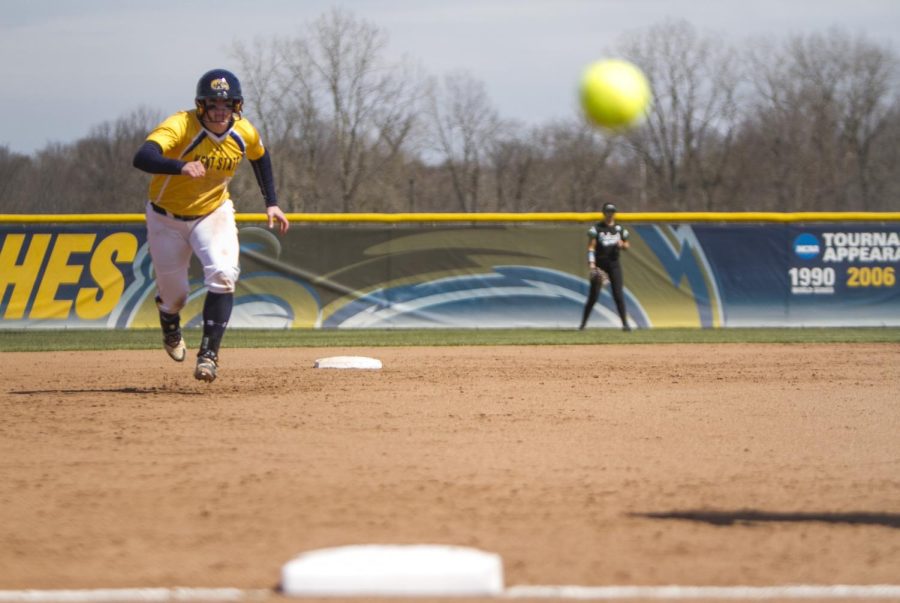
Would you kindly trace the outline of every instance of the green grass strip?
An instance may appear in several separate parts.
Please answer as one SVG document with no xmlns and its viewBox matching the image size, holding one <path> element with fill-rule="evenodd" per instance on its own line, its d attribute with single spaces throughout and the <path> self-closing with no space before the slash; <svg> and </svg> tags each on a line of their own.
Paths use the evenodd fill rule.
<svg viewBox="0 0 900 603">
<path fill-rule="evenodd" d="M 615 329 L 589 329 L 582 332 L 572 329 L 489 329 L 295 330 L 230 329 L 226 334 L 223 348 L 380 347 L 522 345 L 567 345 L 717 343 L 723 344 L 760 343 L 808 344 L 815 343 L 900 343 L 900 327 L 873 327 L 869 328 L 738 328 L 716 329 L 649 329 L 624 333 Z M 161 347 L 161 335 L 157 329 L 99 330 L 51 330 L 29 329 L 25 330 L 0 330 L 0 352 L 153 349 Z M 195 348 L 200 338 L 199 329 L 185 330 L 185 337 L 189 347 Z"/>
</svg>

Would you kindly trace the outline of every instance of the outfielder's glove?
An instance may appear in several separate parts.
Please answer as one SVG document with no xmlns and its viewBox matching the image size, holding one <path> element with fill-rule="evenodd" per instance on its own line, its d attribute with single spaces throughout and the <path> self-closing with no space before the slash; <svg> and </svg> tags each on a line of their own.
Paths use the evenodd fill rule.
<svg viewBox="0 0 900 603">
<path fill-rule="evenodd" d="M 604 284 L 609 283 L 609 278 L 606 272 L 599 268 L 595 266 L 590 269 L 590 280 Z"/>
</svg>

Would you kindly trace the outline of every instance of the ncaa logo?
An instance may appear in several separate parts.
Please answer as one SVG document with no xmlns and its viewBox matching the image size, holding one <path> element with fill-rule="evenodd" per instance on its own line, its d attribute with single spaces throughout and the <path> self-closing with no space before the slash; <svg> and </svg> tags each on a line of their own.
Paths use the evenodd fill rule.
<svg viewBox="0 0 900 603">
<path fill-rule="evenodd" d="M 803 233 L 796 237 L 793 243 L 793 248 L 796 255 L 800 258 L 806 260 L 813 259 L 819 255 L 820 251 L 820 245 L 816 236 L 809 233 Z"/>
</svg>

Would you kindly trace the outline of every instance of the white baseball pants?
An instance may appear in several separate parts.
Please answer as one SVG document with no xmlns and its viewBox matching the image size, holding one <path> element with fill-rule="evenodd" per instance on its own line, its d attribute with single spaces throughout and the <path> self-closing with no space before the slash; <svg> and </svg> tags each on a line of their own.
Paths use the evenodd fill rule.
<svg viewBox="0 0 900 603">
<path fill-rule="evenodd" d="M 150 255 L 155 274 L 158 292 L 162 302 L 159 309 L 171 314 L 177 313 L 186 305 L 190 290 L 188 274 L 192 252 L 203 266 L 204 282 L 209 291 L 216 293 L 233 293 L 240 273 L 239 260 L 239 245 L 234 206 L 231 200 L 226 200 L 221 206 L 211 213 L 199 219 L 186 221 L 158 213 L 147 203 L 145 211 Z"/>
</svg>

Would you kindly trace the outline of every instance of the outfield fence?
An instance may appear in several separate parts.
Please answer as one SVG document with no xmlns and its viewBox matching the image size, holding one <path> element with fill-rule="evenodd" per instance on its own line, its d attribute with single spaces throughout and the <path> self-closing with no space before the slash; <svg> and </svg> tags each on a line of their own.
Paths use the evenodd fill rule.
<svg viewBox="0 0 900 603">
<path fill-rule="evenodd" d="M 587 229 L 603 216 L 596 213 L 430 214 L 289 214 L 293 228 L 283 237 L 266 230 L 264 214 L 238 214 L 242 269 L 231 323 L 233 327 L 285 329 L 418 328 L 573 328 L 578 325 L 588 288 L 586 259 Z M 629 319 L 639 328 L 697 327 L 900 326 L 900 212 L 772 213 L 622 213 L 617 218 L 630 232 L 631 247 L 622 257 Z M 0 215 L 0 328 L 147 328 L 159 325 L 154 302 L 155 287 L 142 214 L 48 215 Z M 181 319 L 188 328 L 199 326 L 205 290 L 199 265 L 191 266 L 191 294 Z M 602 294 L 590 323 L 593 327 L 618 327 L 619 323 L 608 289 Z"/>
</svg>

